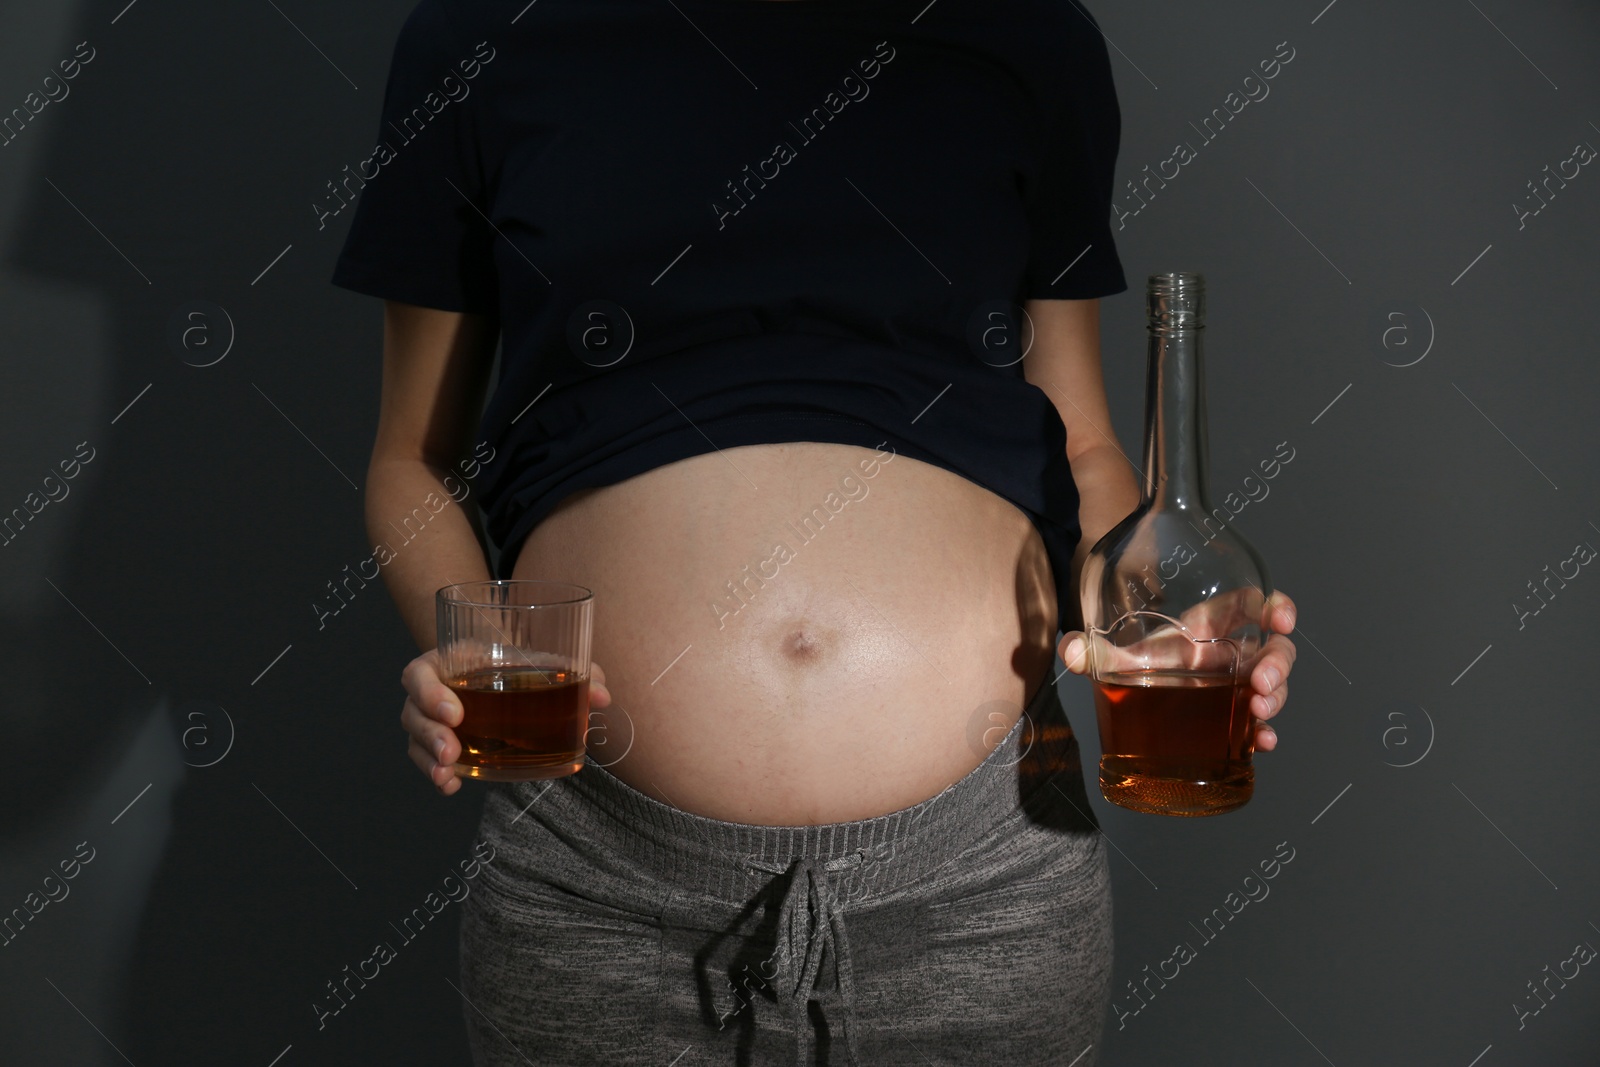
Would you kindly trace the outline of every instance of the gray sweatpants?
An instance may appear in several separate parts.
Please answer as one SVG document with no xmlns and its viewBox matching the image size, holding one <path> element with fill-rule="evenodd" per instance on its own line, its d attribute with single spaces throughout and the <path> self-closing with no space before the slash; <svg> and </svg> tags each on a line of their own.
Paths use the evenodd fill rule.
<svg viewBox="0 0 1600 1067">
<path fill-rule="evenodd" d="M 523 1065 L 640 1065 L 644 1067 L 775 1064 L 1092 1066 L 1110 996 L 1113 938 L 1106 850 L 1087 799 L 1078 750 L 1053 685 L 1046 682 L 1007 737 L 975 770 L 939 794 L 910 808 L 862 821 L 795 827 L 753 826 L 696 816 L 647 797 L 595 764 L 555 781 L 491 785 L 480 833 L 497 851 L 463 906 L 461 936 L 463 1008 L 476 1067 Z"/>
</svg>

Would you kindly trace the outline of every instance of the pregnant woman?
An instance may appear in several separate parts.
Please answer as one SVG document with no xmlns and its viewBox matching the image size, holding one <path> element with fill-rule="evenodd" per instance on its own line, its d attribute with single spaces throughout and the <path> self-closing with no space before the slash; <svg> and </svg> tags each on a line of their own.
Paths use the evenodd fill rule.
<svg viewBox="0 0 1600 1067">
<path fill-rule="evenodd" d="M 440 586 L 495 577 L 576 581 L 596 594 L 590 762 L 567 779 L 485 786 L 481 833 L 497 850 L 462 913 L 460 995 L 475 1064 L 1092 1064 L 1110 994 L 1112 947 L 1108 869 L 1052 663 L 1083 671 L 1075 586 L 1087 548 L 1139 502 L 1139 485 L 1111 430 L 1099 361 L 1098 298 L 1127 288 L 1107 222 L 1120 121 L 1103 38 L 1076 4 L 1044 0 L 597 0 L 421 0 L 403 26 L 392 58 L 377 149 L 343 183 L 359 199 L 333 282 L 385 300 L 381 418 L 368 474 L 366 514 L 374 536 L 429 498 L 470 486 L 480 507 L 447 508 L 383 568 L 388 588 L 423 653 L 403 671 L 410 756 L 445 796 L 458 793 L 460 703 L 437 673 L 432 596 Z M 1252 674 L 1251 714 L 1268 720 L 1285 702 L 1294 605 L 1276 594 L 1272 641 Z M 1257 721 L 1257 747 L 1271 750 L 1276 735 Z"/>
</svg>

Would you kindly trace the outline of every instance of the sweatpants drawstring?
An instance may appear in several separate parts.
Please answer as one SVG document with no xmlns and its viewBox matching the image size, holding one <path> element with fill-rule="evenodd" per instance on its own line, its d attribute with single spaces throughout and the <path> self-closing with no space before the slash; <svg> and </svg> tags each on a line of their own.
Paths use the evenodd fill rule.
<svg viewBox="0 0 1600 1067">
<path fill-rule="evenodd" d="M 853 1030 L 855 989 L 846 930 L 836 896 L 826 875 L 858 865 L 865 859 L 861 851 L 821 863 L 807 856 L 796 859 L 784 870 L 756 864 L 752 867 L 772 873 L 788 873 L 789 881 L 779 911 L 771 982 L 780 1007 L 789 1012 L 797 1036 L 796 1066 L 805 1067 L 806 1062 L 809 1001 L 823 999 L 818 995 L 817 982 L 825 956 L 832 963 L 848 1063 L 854 1067 L 860 1063 Z"/>
</svg>

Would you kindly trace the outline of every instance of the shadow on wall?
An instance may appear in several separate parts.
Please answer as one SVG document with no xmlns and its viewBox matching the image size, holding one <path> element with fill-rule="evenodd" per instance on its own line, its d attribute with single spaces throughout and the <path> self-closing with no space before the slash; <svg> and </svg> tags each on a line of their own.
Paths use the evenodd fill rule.
<svg viewBox="0 0 1600 1067">
<path fill-rule="evenodd" d="M 0 329 L 12 353 L 0 380 L 0 516 L 12 516 L 0 542 L 0 648 L 8 680 L 7 736 L 20 756 L 0 783 L 0 912 L 24 911 L 0 946 L 1 1040 L 7 1064 L 268 1062 L 295 1041 L 295 1063 L 375 1061 L 465 1062 L 457 1006 L 438 974 L 454 974 L 455 938 L 445 923 L 408 954 L 417 989 L 395 982 L 386 1002 L 339 1023 L 343 1045 L 316 1039 L 311 1003 L 340 961 L 366 952 L 383 919 L 465 849 L 482 797 L 447 806 L 416 783 L 398 730 L 399 670 L 415 651 L 377 583 L 319 630 L 312 603 L 343 564 L 365 556 L 360 482 L 375 415 L 379 367 L 377 308 L 326 285 L 343 226 L 319 232 L 309 204 L 374 125 L 392 36 L 410 4 L 369 0 L 329 12 L 229 11 L 196 2 L 160 5 L 111 1 L 17 8 L 0 38 L 0 118 L 20 107 L 0 146 Z M 67 882 L 56 866 L 85 841 L 95 854 Z M 408 1034 L 393 1019 L 428 1017 L 428 1027 Z"/>
<path fill-rule="evenodd" d="M 0 788 L 7 817 L 0 825 L 0 946 L 7 1011 L 0 1013 L 0 1044 L 18 1067 L 66 1062 L 92 1064 L 122 1061 L 81 1017 L 108 1025 L 118 1009 L 118 985 L 170 827 L 170 808 L 182 774 L 161 685 L 129 668 L 84 619 L 117 627 L 113 606 L 122 599 L 85 560 L 84 544 L 100 529 L 114 545 L 117 513 L 131 504 L 117 492 L 110 405 L 121 387 L 114 370 L 114 303 L 69 256 L 52 256 L 58 271 L 20 252 L 14 236 L 43 210 L 38 190 L 54 197 L 48 177 L 72 184 L 53 161 L 64 115 L 82 104 L 104 58 L 93 39 L 85 43 L 81 5 L 66 3 L 12 12 L 0 49 L 4 122 L 0 137 L 0 227 L 8 252 L 0 266 L 0 330 L 9 351 L 0 396 L 0 642 L 8 685 L 7 732 L 18 756 Z M 138 806 L 111 823 L 137 794 Z"/>
</svg>

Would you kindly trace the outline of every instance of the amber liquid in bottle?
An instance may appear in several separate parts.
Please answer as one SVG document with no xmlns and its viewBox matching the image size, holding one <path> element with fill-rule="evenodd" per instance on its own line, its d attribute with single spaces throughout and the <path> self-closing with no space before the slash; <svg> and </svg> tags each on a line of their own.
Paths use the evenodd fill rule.
<svg viewBox="0 0 1600 1067">
<path fill-rule="evenodd" d="M 491 780 L 523 780 L 558 777 L 577 772 L 583 763 L 589 706 L 589 679 L 560 670 L 525 667 L 492 667 L 472 671 L 449 680 L 463 706 L 463 722 L 454 729 L 463 750 L 457 763 L 463 776 Z"/>
<path fill-rule="evenodd" d="M 1252 735 L 1248 688 L 1236 685 L 1232 675 L 1197 672 L 1186 674 L 1131 672 L 1109 675 L 1093 684 L 1102 751 L 1100 774 L 1103 795 L 1121 806 L 1153 813 L 1202 815 L 1232 810 L 1246 802 L 1253 792 Z"/>
</svg>

